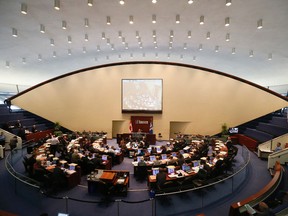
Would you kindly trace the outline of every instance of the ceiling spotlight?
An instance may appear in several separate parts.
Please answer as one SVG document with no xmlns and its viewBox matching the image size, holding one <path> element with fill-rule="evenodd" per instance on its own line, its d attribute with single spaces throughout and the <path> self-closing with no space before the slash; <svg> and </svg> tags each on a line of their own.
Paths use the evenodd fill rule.
<svg viewBox="0 0 288 216">
<path fill-rule="evenodd" d="M 99 45 L 97 45 L 97 52 L 101 52 L 99 51 L 101 50 Z"/>
<path fill-rule="evenodd" d="M 111 20 L 110 16 L 107 16 L 107 25 L 111 25 Z"/>
<path fill-rule="evenodd" d="M 68 49 L 68 55 L 72 55 L 72 53 L 71 49 Z"/>
<path fill-rule="evenodd" d="M 200 19 L 200 25 L 203 25 L 204 23 L 204 16 L 201 16 Z"/>
<path fill-rule="evenodd" d="M 88 6 L 91 6 L 89 7 L 93 6 L 93 0 L 88 0 Z"/>
<path fill-rule="evenodd" d="M 22 63 L 25 64 L 26 64 L 26 58 L 22 58 Z"/>
<path fill-rule="evenodd" d="M 180 15 L 178 13 L 176 16 L 176 24 L 179 24 L 180 22 Z"/>
<path fill-rule="evenodd" d="M 129 43 L 125 43 L 125 49 L 129 49 L 128 44 Z"/>
<path fill-rule="evenodd" d="M 8 61 L 7 60 L 5 64 L 6 68 L 10 68 L 10 62 Z"/>
<path fill-rule="evenodd" d="M 196 61 L 196 56 L 193 56 L 193 61 Z"/>
<path fill-rule="evenodd" d="M 193 2 L 193 0 L 188 0 L 188 4 L 192 4 Z"/>
<path fill-rule="evenodd" d="M 199 51 L 202 51 L 203 49 L 203 45 L 201 43 L 199 46 Z"/>
<path fill-rule="evenodd" d="M 17 29 L 13 28 L 12 29 L 12 36 L 14 37 L 18 37 L 18 34 Z"/>
<path fill-rule="evenodd" d="M 27 4 L 23 3 L 21 5 L 21 13 L 25 15 L 27 14 Z"/>
<path fill-rule="evenodd" d="M 152 35 L 155 39 L 156 35 L 156 30 L 153 30 L 153 33 Z"/>
<path fill-rule="evenodd" d="M 261 19 L 257 21 L 257 29 L 262 29 L 263 27 L 262 19 Z"/>
<path fill-rule="evenodd" d="M 169 52 L 167 55 L 168 60 L 170 58 L 171 54 Z"/>
<path fill-rule="evenodd" d="M 230 34 L 228 32 L 226 35 L 226 40 L 227 42 L 230 41 Z"/>
<path fill-rule="evenodd" d="M 87 52 L 86 47 L 83 47 L 82 52 L 85 53 Z"/>
<path fill-rule="evenodd" d="M 254 50 L 250 50 L 249 55 L 249 57 L 253 57 L 254 56 L 253 51 Z"/>
<path fill-rule="evenodd" d="M 85 27 L 89 27 L 89 22 L 88 18 L 85 18 L 84 21 L 84 25 Z"/>
<path fill-rule="evenodd" d="M 60 0 L 54 0 L 54 9 L 59 10 L 60 10 Z"/>
<path fill-rule="evenodd" d="M 152 16 L 152 23 L 155 24 L 156 22 L 156 15 L 154 13 Z"/>
<path fill-rule="evenodd" d="M 122 6 L 123 4 L 124 6 L 125 2 L 124 0 L 120 0 L 119 2 Z"/>
<path fill-rule="evenodd" d="M 129 23 L 132 24 L 134 23 L 134 20 L 132 15 L 130 15 L 129 18 Z"/>
<path fill-rule="evenodd" d="M 126 37 L 122 37 L 122 44 L 125 44 L 126 43 L 125 38 Z"/>
<path fill-rule="evenodd" d="M 215 46 L 215 52 L 219 52 L 219 46 Z"/>
<path fill-rule="evenodd" d="M 50 44 L 51 46 L 55 46 L 54 39 L 50 39 Z"/>
<path fill-rule="evenodd" d="M 106 39 L 105 34 L 105 32 L 102 32 L 102 38 L 101 36 L 102 40 Z"/>
<path fill-rule="evenodd" d="M 86 32 L 84 39 L 87 43 L 88 40 L 88 34 Z"/>
<path fill-rule="evenodd" d="M 72 39 L 71 36 L 68 36 L 68 43 L 72 43 Z"/>
<path fill-rule="evenodd" d="M 230 24 L 230 19 L 231 18 L 227 17 L 225 19 L 225 26 L 229 26 Z"/>
<path fill-rule="evenodd" d="M 122 32 L 120 30 L 118 33 L 118 38 L 122 38 Z"/>
<path fill-rule="evenodd" d="M 111 44 L 111 50 L 115 50 L 114 44 Z"/>
<path fill-rule="evenodd" d="M 232 0 L 226 0 L 226 6 L 230 6 L 232 4 Z"/>
<path fill-rule="evenodd" d="M 209 36 L 211 36 L 209 31 L 208 33 L 207 31 L 206 38 L 208 41 L 211 37 Z"/>
<path fill-rule="evenodd" d="M 192 34 L 190 30 L 188 32 L 188 36 L 186 36 L 190 39 L 192 36 Z"/>
<path fill-rule="evenodd" d="M 53 58 L 56 58 L 57 57 L 56 52 L 57 51 L 53 51 Z"/>
<path fill-rule="evenodd" d="M 187 48 L 187 43 L 184 43 L 184 45 L 183 49 L 186 50 Z"/>
<path fill-rule="evenodd" d="M 141 42 L 141 38 L 138 38 L 138 44 L 139 44 L 143 43 Z"/>
<path fill-rule="evenodd" d="M 110 45 L 110 39 L 108 37 L 106 41 L 107 45 Z"/>
<path fill-rule="evenodd" d="M 42 55 L 40 54 L 38 54 L 38 61 L 42 61 Z"/>
<path fill-rule="evenodd" d="M 269 53 L 268 56 L 268 60 L 272 60 L 272 53 Z"/>
<path fill-rule="evenodd" d="M 62 21 L 62 29 L 66 30 L 67 29 L 67 25 L 66 21 Z"/>
<path fill-rule="evenodd" d="M 174 33 L 173 30 L 170 30 L 170 36 L 171 38 L 174 37 Z"/>
<path fill-rule="evenodd" d="M 155 3 L 153 4 L 157 3 L 157 0 L 152 0 L 152 3 Z"/>
<path fill-rule="evenodd" d="M 136 38 L 139 38 L 140 37 L 139 32 L 140 31 L 136 31 Z"/>
<path fill-rule="evenodd" d="M 234 55 L 236 53 L 236 49 L 234 48 L 232 48 L 232 54 Z"/>
<path fill-rule="evenodd" d="M 40 31 L 41 33 L 45 33 L 45 26 L 42 24 L 40 24 Z"/>
</svg>

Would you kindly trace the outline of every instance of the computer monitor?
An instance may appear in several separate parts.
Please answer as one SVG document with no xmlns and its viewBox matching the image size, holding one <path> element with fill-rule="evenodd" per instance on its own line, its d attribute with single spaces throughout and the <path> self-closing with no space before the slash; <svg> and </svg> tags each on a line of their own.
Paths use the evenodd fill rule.
<svg viewBox="0 0 288 216">
<path fill-rule="evenodd" d="M 180 154 L 184 154 L 184 150 L 180 150 L 179 152 Z"/>
<path fill-rule="evenodd" d="M 148 152 L 151 153 L 152 148 L 151 150 L 150 146 L 148 149 L 147 147 Z"/>
<path fill-rule="evenodd" d="M 175 167 L 173 166 L 167 166 L 168 172 L 168 174 L 174 173 L 175 171 Z"/>
<path fill-rule="evenodd" d="M 190 166 L 186 164 L 183 164 L 182 166 L 182 170 L 185 171 L 185 172 L 190 170 Z"/>
<path fill-rule="evenodd" d="M 195 167 L 199 166 L 199 161 L 193 161 L 193 167 Z"/>
<path fill-rule="evenodd" d="M 137 158 L 137 162 L 140 162 L 142 158 L 143 157 L 139 156 Z"/>
<path fill-rule="evenodd" d="M 107 160 L 108 156 L 109 155 L 102 155 L 102 160 L 105 160 L 103 161 Z"/>
<path fill-rule="evenodd" d="M 151 155 L 153 156 L 150 156 L 150 161 L 155 161 L 156 159 L 155 155 Z"/>
<path fill-rule="evenodd" d="M 75 165 L 69 165 L 69 170 L 75 170 Z"/>
<path fill-rule="evenodd" d="M 175 157 L 177 157 L 177 153 L 176 152 L 172 152 L 172 156 Z"/>
<path fill-rule="evenodd" d="M 159 168 L 152 168 L 152 175 L 154 175 L 154 176 L 158 174 L 159 172 Z"/>
<path fill-rule="evenodd" d="M 165 154 L 161 154 L 161 156 L 162 160 L 163 160 L 167 159 L 167 155 Z"/>
<path fill-rule="evenodd" d="M 157 153 L 161 153 L 162 151 L 160 147 L 156 147 L 156 149 Z"/>
</svg>

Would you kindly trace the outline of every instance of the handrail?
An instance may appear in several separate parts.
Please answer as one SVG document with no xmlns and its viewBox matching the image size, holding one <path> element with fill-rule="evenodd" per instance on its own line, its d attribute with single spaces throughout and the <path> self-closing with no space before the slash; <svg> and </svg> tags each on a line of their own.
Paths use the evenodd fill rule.
<svg viewBox="0 0 288 216">
<path fill-rule="evenodd" d="M 236 203 L 233 203 L 230 207 L 229 216 L 236 216 L 240 215 L 244 212 L 246 212 L 246 209 L 245 204 L 249 204 L 252 207 L 256 206 L 258 203 L 264 200 L 276 190 L 280 183 L 282 178 L 283 173 L 283 169 L 281 165 L 278 161 L 276 161 L 274 170 L 275 172 L 273 179 L 262 189 L 260 191 L 241 201 Z"/>
<path fill-rule="evenodd" d="M 271 153 L 268 157 L 268 161 L 267 166 L 269 167 L 267 167 L 268 169 L 273 168 L 273 167 L 275 163 L 275 161 L 277 161 L 281 164 L 285 164 L 286 161 L 287 163 L 288 153 L 288 148 L 284 148 L 286 149 L 283 149 L 279 151 Z"/>
</svg>

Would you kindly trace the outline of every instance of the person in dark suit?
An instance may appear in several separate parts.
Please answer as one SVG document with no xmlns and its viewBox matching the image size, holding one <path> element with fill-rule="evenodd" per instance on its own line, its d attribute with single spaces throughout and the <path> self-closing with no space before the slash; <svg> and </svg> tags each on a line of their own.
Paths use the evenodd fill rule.
<svg viewBox="0 0 288 216">
<path fill-rule="evenodd" d="M 18 142 L 17 137 L 18 136 L 13 136 L 10 140 L 9 146 L 10 144 L 10 149 L 11 151 L 16 148 Z"/>
<path fill-rule="evenodd" d="M 166 173 L 164 168 L 161 168 L 160 167 L 159 172 L 156 176 L 156 183 L 158 188 L 161 189 L 162 187 L 166 181 Z"/>
<path fill-rule="evenodd" d="M 64 172 L 65 171 L 61 169 L 61 164 L 58 160 L 51 176 L 51 180 L 52 190 L 54 192 L 56 192 L 61 189 L 65 188 L 67 184 L 66 175 Z"/>
</svg>

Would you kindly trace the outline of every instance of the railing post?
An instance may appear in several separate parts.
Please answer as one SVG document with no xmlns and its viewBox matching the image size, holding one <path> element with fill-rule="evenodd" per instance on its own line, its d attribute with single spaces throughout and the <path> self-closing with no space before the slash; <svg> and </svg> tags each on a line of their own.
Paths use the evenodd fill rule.
<svg viewBox="0 0 288 216">
<path fill-rule="evenodd" d="M 117 215 L 119 216 L 120 214 L 120 205 L 121 199 L 114 200 L 117 202 Z"/>
<path fill-rule="evenodd" d="M 69 212 L 68 207 L 68 197 L 66 196 L 64 197 L 65 201 L 65 205 L 66 209 L 65 212 L 66 210 L 66 214 L 68 214 L 68 210 Z"/>
</svg>

